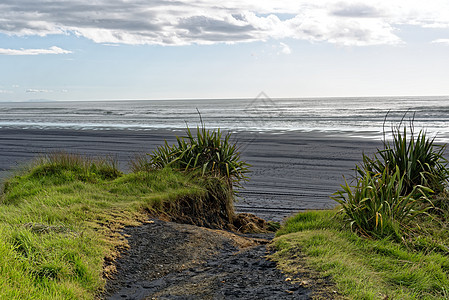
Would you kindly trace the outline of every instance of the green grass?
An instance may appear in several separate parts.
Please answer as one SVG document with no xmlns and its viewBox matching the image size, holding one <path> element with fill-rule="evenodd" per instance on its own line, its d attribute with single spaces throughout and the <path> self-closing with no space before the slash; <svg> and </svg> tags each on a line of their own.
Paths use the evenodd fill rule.
<svg viewBox="0 0 449 300">
<path fill-rule="evenodd" d="M 187 126 L 186 136 L 182 137 L 176 136 L 177 144 L 169 145 L 166 140 L 164 145 L 160 146 L 151 153 L 146 156 L 137 156 L 131 163 L 132 170 L 137 171 L 164 168 L 168 166 L 182 171 L 197 172 L 203 175 L 218 176 L 226 178 L 230 187 L 236 186 L 240 187 L 242 182 L 249 179 L 246 175 L 249 171 L 250 165 L 241 159 L 240 153 L 237 144 L 230 141 L 231 136 L 230 132 L 224 135 L 220 129 L 214 130 L 206 129 L 203 123 L 202 127 L 197 127 L 195 136 Z"/>
<path fill-rule="evenodd" d="M 68 155 L 57 155 L 45 158 L 29 170 L 8 180 L 4 185 L 3 192 L 0 199 L 0 299 L 93 299 L 99 295 L 105 283 L 103 276 L 107 276 L 114 268 L 111 263 L 125 242 L 118 232 L 124 225 L 136 225 L 147 218 L 148 211 L 156 212 L 165 210 L 168 204 L 174 207 L 176 202 L 187 197 L 201 200 L 208 192 L 202 187 L 202 183 L 181 173 L 166 169 L 149 172 L 141 172 L 124 175 L 119 172 L 112 162 L 88 160 Z"/>
<path fill-rule="evenodd" d="M 390 175 L 385 168 L 384 173 L 374 174 L 368 172 L 361 178 L 357 181 L 356 186 L 352 187 L 346 182 L 341 186 L 343 190 L 335 193 L 333 199 L 340 203 L 342 208 L 341 210 L 344 215 L 344 219 L 350 228 L 362 235 L 381 238 L 390 236 L 400 240 L 402 237 L 404 230 L 413 219 L 429 210 L 433 205 L 427 197 L 431 190 L 422 186 L 414 186 L 412 191 L 408 194 L 404 194 L 404 176 L 401 176 L 398 166 L 396 172 Z"/>
<path fill-rule="evenodd" d="M 413 119 L 408 128 L 401 123 L 392 129 L 392 142 L 384 140 L 384 147 L 371 158 L 363 154 L 361 166 L 355 166 L 358 175 L 353 184 L 344 183 L 341 190 L 336 192 L 332 198 L 340 204 L 339 210 L 307 212 L 293 217 L 279 230 L 274 245 L 278 251 L 272 256 L 284 270 L 303 276 L 313 278 L 330 278 L 342 296 L 353 299 L 441 299 L 449 297 L 449 240 L 448 227 L 449 213 L 447 185 L 449 173 L 444 155 L 445 146 L 434 145 L 434 140 L 427 137 L 424 131 L 414 134 Z M 317 297 L 330 294 L 318 286 Z"/>
<path fill-rule="evenodd" d="M 391 130 L 392 141 L 385 140 L 385 129 L 384 132 L 383 149 L 378 150 L 376 154 L 371 158 L 365 155 L 362 158 L 363 163 L 355 168 L 363 178 L 367 172 L 374 174 L 388 172 L 391 176 L 398 169 L 403 182 L 404 193 L 409 193 L 418 185 L 425 186 L 431 189 L 437 193 L 444 191 L 448 183 L 449 175 L 447 168 L 448 160 L 443 156 L 447 145 L 439 145 L 435 144 L 435 137 L 429 138 L 424 130 L 420 130 L 417 136 L 415 133 L 414 124 L 414 116 L 409 122 L 408 126 L 401 121 L 398 126 L 393 126 Z"/>
<path fill-rule="evenodd" d="M 343 216 L 336 211 L 312 211 L 299 214 L 289 219 L 286 223 L 278 232 L 273 244 L 277 251 L 272 257 L 284 271 L 298 273 L 298 276 L 310 273 L 306 270 L 312 269 L 317 272 L 321 278 L 330 278 L 341 296 L 351 299 L 387 299 L 419 299 L 444 299 L 449 297 L 449 247 L 449 236 L 444 218 L 437 220 L 422 216 L 415 228 L 420 228 L 407 241 L 395 242 L 390 239 L 382 239 L 378 240 L 362 238 L 344 226 Z"/>
<path fill-rule="evenodd" d="M 341 190 L 337 191 L 331 198 L 337 201 L 341 205 L 346 224 L 361 235 L 380 238 L 394 236 L 398 241 L 409 235 L 409 223 L 418 216 L 430 210 L 447 208 L 447 199 L 442 198 L 439 194 L 445 194 L 448 182 L 449 172 L 447 168 L 447 161 L 444 157 L 444 151 L 447 145 L 439 146 L 434 144 L 434 139 L 428 138 L 422 129 L 416 137 L 412 119 L 408 127 L 401 122 L 398 126 L 392 128 L 392 141 L 386 141 L 384 132 L 383 149 L 377 151 L 372 158 L 362 155 L 362 164 L 355 167 L 358 175 L 352 184 L 344 183 Z"/>
</svg>

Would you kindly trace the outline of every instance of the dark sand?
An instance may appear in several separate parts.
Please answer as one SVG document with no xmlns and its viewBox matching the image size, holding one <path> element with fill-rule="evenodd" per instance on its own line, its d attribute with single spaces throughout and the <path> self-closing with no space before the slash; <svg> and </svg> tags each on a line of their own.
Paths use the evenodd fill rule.
<svg viewBox="0 0 449 300">
<path fill-rule="evenodd" d="M 120 299 L 277 299 L 310 299 L 309 294 L 315 290 L 315 285 L 304 287 L 299 280 L 287 281 L 288 277 L 296 279 L 302 275 L 284 274 L 276 267 L 276 263 L 265 259 L 270 252 L 265 245 L 268 241 L 260 238 L 272 238 L 272 234 L 262 235 L 256 241 L 249 237 L 237 236 L 232 233 L 207 229 L 191 225 L 171 223 L 154 219 L 140 226 L 125 228 L 123 233 L 127 234 L 130 247 L 116 263 L 117 273 L 106 285 L 104 298 L 109 300 Z"/>
<path fill-rule="evenodd" d="M 287 216 L 302 210 L 332 208 L 336 203 L 328 197 L 337 190 L 343 181 L 343 174 L 349 180 L 354 174 L 353 167 L 360 161 L 362 153 L 373 153 L 380 145 L 380 141 L 356 138 L 332 136 L 317 132 L 261 133 L 240 132 L 233 135 L 240 145 L 243 159 L 253 164 L 250 182 L 245 184 L 246 189 L 241 192 L 241 198 L 236 204 L 237 211 L 253 213 L 268 220 L 280 221 Z M 14 168 L 29 161 L 38 154 L 61 150 L 91 155 L 111 155 L 117 158 L 122 169 L 127 170 L 127 161 L 136 153 L 149 152 L 159 145 L 166 139 L 171 143 L 175 140 L 175 135 L 183 135 L 183 131 L 154 130 L 148 131 L 98 131 L 14 129 L 0 129 L 0 179 L 9 175 Z"/>
</svg>

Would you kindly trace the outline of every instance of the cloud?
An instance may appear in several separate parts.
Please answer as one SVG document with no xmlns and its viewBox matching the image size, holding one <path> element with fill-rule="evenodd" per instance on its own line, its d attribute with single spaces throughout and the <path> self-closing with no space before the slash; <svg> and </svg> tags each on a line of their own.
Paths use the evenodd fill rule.
<svg viewBox="0 0 449 300">
<path fill-rule="evenodd" d="M 436 39 L 438 40 L 433 40 L 432 43 L 442 44 L 447 45 L 449 46 L 449 39 Z"/>
<path fill-rule="evenodd" d="M 398 44 L 402 42 L 397 34 L 399 26 L 404 24 L 435 28 L 449 28 L 449 2 L 445 0 L 436 0 L 424 2 L 415 0 L 341 0 L 337 1 L 295 0 L 272 1 L 266 0 L 224 0 L 219 3 L 211 1 L 163 0 L 144 1 L 140 0 L 115 1 L 107 0 L 75 0 L 71 1 L 55 0 L 3 0 L 0 4 L 0 33 L 19 36 L 45 36 L 53 34 L 72 34 L 89 39 L 97 43 L 112 44 L 142 44 L 175 45 L 228 43 L 259 41 L 288 38 L 345 45 L 359 46 L 389 44 Z"/>
<path fill-rule="evenodd" d="M 40 89 L 28 89 L 27 88 L 26 93 L 48 93 L 53 92 L 52 90 Z"/>
<path fill-rule="evenodd" d="M 280 42 L 280 46 L 281 48 L 280 53 L 288 55 L 292 53 L 292 50 L 291 49 L 287 44 Z"/>
<path fill-rule="evenodd" d="M 352 17 L 356 18 L 373 17 L 377 17 L 381 15 L 381 14 L 376 7 L 368 5 L 365 3 L 350 3 L 348 4 L 341 4 L 335 7 L 331 12 L 332 15 L 343 17 Z"/>
<path fill-rule="evenodd" d="M 8 49 L 0 48 L 0 55 L 33 55 L 52 54 L 69 54 L 73 52 L 66 50 L 65 50 L 55 46 L 54 46 L 47 49 Z"/>
<path fill-rule="evenodd" d="M 0 89 L 0 94 L 12 94 L 13 92 L 9 90 L 4 90 Z"/>
</svg>

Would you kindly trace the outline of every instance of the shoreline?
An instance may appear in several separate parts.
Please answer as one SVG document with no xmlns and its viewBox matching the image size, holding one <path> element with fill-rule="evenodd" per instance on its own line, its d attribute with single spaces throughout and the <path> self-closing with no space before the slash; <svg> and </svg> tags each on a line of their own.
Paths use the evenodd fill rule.
<svg viewBox="0 0 449 300">
<path fill-rule="evenodd" d="M 241 150 L 242 158 L 252 165 L 249 182 L 245 183 L 245 188 L 235 205 L 237 212 L 253 213 L 267 220 L 280 221 L 296 212 L 311 209 L 324 209 L 333 207 L 336 203 L 328 197 L 337 190 L 345 177 L 349 180 L 354 173 L 351 169 L 361 160 L 362 153 L 371 154 L 381 145 L 379 141 L 333 135 L 316 132 L 287 132 L 279 133 L 237 132 L 232 134 L 232 140 L 237 142 Z M 166 140 L 170 143 L 175 142 L 175 135 L 183 135 L 184 131 L 160 130 L 138 131 L 63 130 L 8 129 L 0 128 L 0 179 L 5 178 L 15 168 L 31 160 L 38 155 L 63 150 L 90 156 L 101 156 L 110 155 L 118 160 L 120 168 L 127 171 L 127 162 L 134 154 L 150 152 Z"/>
</svg>

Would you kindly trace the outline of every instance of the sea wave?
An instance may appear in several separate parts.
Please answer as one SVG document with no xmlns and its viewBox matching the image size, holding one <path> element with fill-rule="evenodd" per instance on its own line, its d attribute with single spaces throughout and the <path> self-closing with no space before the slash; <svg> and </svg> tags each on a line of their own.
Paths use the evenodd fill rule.
<svg viewBox="0 0 449 300">
<path fill-rule="evenodd" d="M 296 99 L 271 99 L 267 97 L 255 99 L 190 100 L 162 101 L 131 101 L 71 102 L 57 101 L 45 103 L 0 103 L 0 128 L 22 128 L 92 130 L 124 130 L 175 129 L 184 128 L 186 124 L 192 127 L 199 126 L 201 119 L 208 127 L 234 131 L 318 131 L 333 134 L 352 134 L 353 136 L 369 138 L 381 136 L 383 131 L 413 118 L 415 128 L 422 128 L 442 140 L 449 140 L 449 97 L 380 97 L 358 98 L 318 98 Z"/>
</svg>

